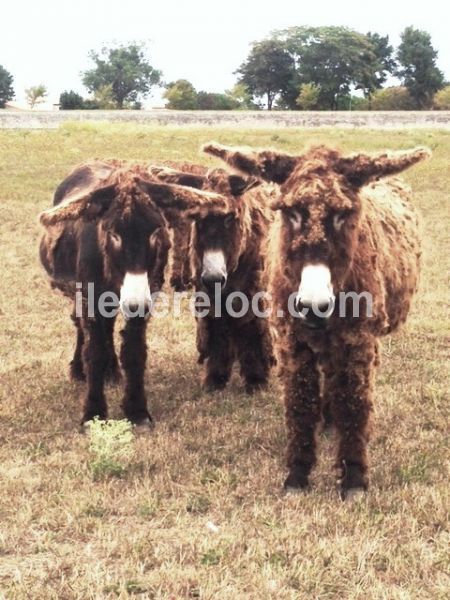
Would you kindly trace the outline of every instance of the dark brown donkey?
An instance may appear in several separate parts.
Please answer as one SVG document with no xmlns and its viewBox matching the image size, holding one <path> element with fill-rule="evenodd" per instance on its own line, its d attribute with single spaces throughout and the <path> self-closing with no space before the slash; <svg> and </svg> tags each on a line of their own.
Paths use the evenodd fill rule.
<svg viewBox="0 0 450 600">
<path fill-rule="evenodd" d="M 144 373 L 147 355 L 145 338 L 146 322 L 152 307 L 152 293 L 161 289 L 169 248 L 169 240 L 166 217 L 173 218 L 175 214 L 183 213 L 187 218 L 225 207 L 227 202 L 220 196 L 181 186 L 165 184 L 153 180 L 145 168 L 140 166 L 120 167 L 111 162 L 92 161 L 79 166 L 64 180 L 55 193 L 54 207 L 42 213 L 40 219 L 46 230 L 40 245 L 41 261 L 51 279 L 51 284 L 73 300 L 75 305 L 73 317 L 77 330 L 77 344 L 71 367 L 72 379 L 87 379 L 87 392 L 84 398 L 82 424 L 96 417 L 105 418 L 107 414 L 104 386 L 105 376 L 117 377 L 119 372 L 113 342 L 114 321 L 118 306 L 127 321 L 122 332 L 121 362 L 125 377 L 124 413 L 134 424 L 149 425 L 151 421 L 144 390 Z"/>
<path fill-rule="evenodd" d="M 208 314 L 197 319 L 197 343 L 200 363 L 205 363 L 204 385 L 209 389 L 221 389 L 227 385 L 235 359 L 239 362 L 241 372 L 248 394 L 266 385 L 272 360 L 272 351 L 267 318 L 261 316 L 264 311 L 264 299 L 258 301 L 258 293 L 263 292 L 264 251 L 269 223 L 271 216 L 265 205 L 265 201 L 257 180 L 228 173 L 222 169 L 213 169 L 202 175 L 197 166 L 192 174 L 192 166 L 186 165 L 187 173 L 169 168 L 153 168 L 151 172 L 167 183 L 183 184 L 215 192 L 227 198 L 228 207 L 224 214 L 205 213 L 196 215 L 189 238 L 184 241 L 185 247 L 189 241 L 189 251 L 194 286 L 197 292 L 206 292 L 213 301 Z M 237 291 L 247 299 L 249 308 L 241 315 L 242 309 L 241 300 L 235 296 Z"/>
<path fill-rule="evenodd" d="M 339 435 L 337 465 L 340 471 L 342 497 L 357 495 L 368 487 L 367 448 L 375 366 L 378 362 L 378 337 L 394 331 L 405 321 L 416 286 L 419 270 L 420 244 L 416 212 L 410 202 L 411 191 L 398 180 L 376 181 L 381 178 L 401 172 L 430 155 L 426 149 L 347 156 L 323 146 L 313 148 L 301 155 L 294 156 L 275 151 L 229 148 L 213 143 L 206 148 L 209 153 L 222 158 L 231 166 L 246 174 L 279 184 L 279 197 L 271 204 L 277 215 L 270 234 L 271 240 L 269 251 L 270 290 L 273 302 L 273 323 L 278 334 L 276 348 L 282 375 L 288 432 L 288 476 L 284 485 L 291 490 L 307 487 L 310 472 L 316 460 L 316 429 L 320 419 L 322 402 L 330 404 L 331 414 Z"/>
</svg>

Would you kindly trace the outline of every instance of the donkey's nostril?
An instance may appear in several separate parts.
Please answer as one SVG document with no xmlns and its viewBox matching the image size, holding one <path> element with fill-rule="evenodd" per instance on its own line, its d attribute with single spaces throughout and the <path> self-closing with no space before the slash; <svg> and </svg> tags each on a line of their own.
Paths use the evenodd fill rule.
<svg viewBox="0 0 450 600">
<path fill-rule="evenodd" d="M 297 313 L 301 314 L 306 320 L 314 321 L 318 319 L 328 319 L 333 311 L 334 307 L 334 298 L 330 297 L 327 301 L 314 301 L 303 299 L 298 296 L 295 300 L 294 307 Z"/>
<path fill-rule="evenodd" d="M 216 289 L 215 285 L 219 285 L 222 290 L 227 282 L 227 277 L 222 273 L 208 272 L 204 272 L 201 277 L 202 283 L 207 289 L 213 291 Z"/>
</svg>

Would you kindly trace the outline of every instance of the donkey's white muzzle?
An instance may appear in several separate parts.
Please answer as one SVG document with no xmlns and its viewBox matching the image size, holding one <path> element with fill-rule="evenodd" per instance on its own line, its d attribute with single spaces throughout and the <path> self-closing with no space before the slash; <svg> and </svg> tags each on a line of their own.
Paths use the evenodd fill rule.
<svg viewBox="0 0 450 600">
<path fill-rule="evenodd" d="M 150 314 L 152 306 L 152 301 L 150 289 L 148 281 L 148 276 L 146 272 L 140 273 L 134 273 L 126 272 L 120 292 L 120 309 L 126 320 L 137 317 L 148 318 Z"/>
</svg>

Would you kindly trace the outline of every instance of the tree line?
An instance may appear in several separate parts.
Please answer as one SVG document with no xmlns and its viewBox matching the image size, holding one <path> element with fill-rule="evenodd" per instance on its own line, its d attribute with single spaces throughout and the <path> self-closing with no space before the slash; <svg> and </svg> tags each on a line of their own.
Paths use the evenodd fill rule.
<svg viewBox="0 0 450 600">
<path fill-rule="evenodd" d="M 155 86 L 166 88 L 163 95 L 168 109 L 197 110 L 277 109 L 282 110 L 401 110 L 450 109 L 450 89 L 436 63 L 438 52 L 432 47 L 431 36 L 426 32 L 409 26 L 403 31 L 398 49 L 393 49 L 388 37 L 371 32 L 363 34 L 345 27 L 328 26 L 324 27 L 292 27 L 272 33 L 269 37 L 252 44 L 249 54 L 236 71 L 237 83 L 232 89 L 219 93 L 198 90 L 186 79 L 165 83 L 162 72 L 151 65 L 144 46 L 136 43 L 93 51 L 88 54 L 94 66 L 81 74 L 82 83 L 92 95 L 86 99 L 73 90 L 61 92 L 60 109 L 141 109 L 143 100 Z M 13 76 L 0 65 L 0 109 L 14 97 Z M 46 98 L 47 88 L 41 84 L 25 90 L 31 108 Z M 386 83 L 395 77 L 399 84 L 387 88 Z"/>
</svg>

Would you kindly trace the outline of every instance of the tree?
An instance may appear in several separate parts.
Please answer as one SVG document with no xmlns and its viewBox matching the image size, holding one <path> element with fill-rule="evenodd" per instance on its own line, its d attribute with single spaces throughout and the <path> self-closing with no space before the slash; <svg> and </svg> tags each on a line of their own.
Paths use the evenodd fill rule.
<svg viewBox="0 0 450 600">
<path fill-rule="evenodd" d="M 396 86 L 378 90 L 372 95 L 371 108 L 374 110 L 388 111 L 399 110 L 414 110 L 416 107 L 414 99 L 411 96 L 407 88 L 402 86 Z"/>
<path fill-rule="evenodd" d="M 224 93 L 214 93 L 203 91 L 199 91 L 197 95 L 197 109 L 202 110 L 234 110 L 239 108 L 239 102 L 230 96 Z"/>
<path fill-rule="evenodd" d="M 4 67 L 0 65 L 0 108 L 5 108 L 6 103 L 14 98 L 13 77 Z"/>
<path fill-rule="evenodd" d="M 266 97 L 267 110 L 271 110 L 278 95 L 286 91 L 288 85 L 295 71 L 295 62 L 287 50 L 285 44 L 281 41 L 274 39 L 268 39 L 253 44 L 250 54 L 247 59 L 239 68 L 236 72 L 239 76 L 239 82 L 245 85 L 254 98 Z"/>
<path fill-rule="evenodd" d="M 313 110 L 317 108 L 320 94 L 320 86 L 313 83 L 303 83 L 300 88 L 300 92 L 297 98 L 296 102 L 300 109 L 305 110 Z"/>
<path fill-rule="evenodd" d="M 188 81 L 184 79 L 180 79 L 167 85 L 163 96 L 168 102 L 165 108 L 183 110 L 192 110 L 197 108 L 197 93 L 193 85 Z"/>
<path fill-rule="evenodd" d="M 438 110 L 450 110 L 450 85 L 448 85 L 436 93 L 433 100 L 433 107 Z"/>
<path fill-rule="evenodd" d="M 140 96 L 145 97 L 150 93 L 152 86 L 158 85 L 161 81 L 161 72 L 151 66 L 146 56 L 144 46 L 135 42 L 126 46 L 122 45 L 114 48 L 103 47 L 99 53 L 92 51 L 89 55 L 95 64 L 94 68 L 84 72 L 82 79 L 84 84 L 91 93 L 111 85 L 111 93 L 116 107 L 122 109 L 125 103 L 132 103 L 137 101 Z"/>
<path fill-rule="evenodd" d="M 402 80 L 403 85 L 408 89 L 418 108 L 423 109 L 431 107 L 434 94 L 444 86 L 444 77 L 442 73 L 436 65 L 437 52 L 433 47 L 431 43 L 431 36 L 427 32 L 416 29 L 412 27 L 407 27 L 401 35 L 401 43 L 398 49 L 397 55 L 397 59 L 400 64 L 397 74 Z"/>
<path fill-rule="evenodd" d="M 84 100 L 82 96 L 71 89 L 70 91 L 65 91 L 60 94 L 59 103 L 61 110 L 78 110 L 84 108 Z"/>
<path fill-rule="evenodd" d="M 371 99 L 372 95 L 377 89 L 381 89 L 386 81 L 389 74 L 395 74 L 397 65 L 393 55 L 393 48 L 389 43 L 389 36 L 380 36 L 380 34 L 368 32 L 366 36 L 372 47 L 375 59 L 372 65 L 372 69 L 365 72 L 356 88 L 364 91 L 364 96 L 369 100 L 369 110 L 371 107 Z"/>
<path fill-rule="evenodd" d="M 237 102 L 238 106 L 236 107 L 241 110 L 256 110 L 261 107 L 253 101 L 252 95 L 246 86 L 242 83 L 236 83 L 232 89 L 225 92 L 227 96 L 228 96 Z"/>
<path fill-rule="evenodd" d="M 295 64 L 295 69 L 290 81 L 282 95 L 282 101 L 286 108 L 297 108 L 298 91 L 302 84 L 313 83 L 320 88 L 318 108 L 337 110 L 340 96 L 348 96 L 352 87 L 364 89 L 375 85 L 377 72 L 381 76 L 382 65 L 372 39 L 365 35 L 344 27 L 293 27 L 276 33 L 276 39 L 283 43 Z"/>
<path fill-rule="evenodd" d="M 37 104 L 44 102 L 47 95 L 47 89 L 45 85 L 41 84 L 25 89 L 26 98 L 29 105 L 32 110 Z"/>
</svg>

